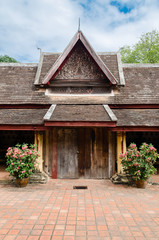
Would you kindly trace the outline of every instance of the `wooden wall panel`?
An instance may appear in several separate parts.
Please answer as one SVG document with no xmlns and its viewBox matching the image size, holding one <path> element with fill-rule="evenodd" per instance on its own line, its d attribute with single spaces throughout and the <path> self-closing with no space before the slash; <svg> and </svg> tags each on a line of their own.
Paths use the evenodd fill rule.
<svg viewBox="0 0 159 240">
<path fill-rule="evenodd" d="M 58 133 L 57 137 L 58 141 L 57 148 L 57 163 L 58 161 L 57 170 L 57 174 L 59 178 L 78 178 L 78 161 L 77 154 L 78 150 L 77 145 L 77 130 L 76 128 L 72 129 L 67 129 L 62 128 L 64 129 L 58 129 Z"/>
<path fill-rule="evenodd" d="M 44 132 L 43 148 L 43 160 L 44 158 L 43 168 L 44 172 L 46 172 L 49 176 L 49 132 L 48 130 Z"/>
<path fill-rule="evenodd" d="M 112 154 L 114 148 L 111 141 L 108 145 L 108 139 L 110 142 L 110 137 L 108 133 L 106 128 L 62 128 L 56 129 L 56 127 L 51 135 L 53 139 L 49 138 L 49 145 L 52 149 L 52 161 L 53 177 L 64 178 L 92 178 L 97 179 L 108 178 L 110 175 L 110 170 L 112 173 L 112 166 L 110 162 L 112 158 L 108 157 L 109 153 Z"/>
<path fill-rule="evenodd" d="M 57 130 L 56 128 L 52 128 L 54 129 L 50 131 L 49 138 L 49 142 L 50 158 L 50 162 L 51 160 L 52 164 L 50 164 L 51 168 L 50 171 L 49 169 L 50 173 L 52 168 L 52 178 L 56 179 L 57 177 Z"/>
<path fill-rule="evenodd" d="M 89 178 L 107 178 L 108 176 L 108 134 L 105 128 L 84 128 L 80 129 L 79 127 L 79 153 L 78 157 L 79 169 L 79 175 L 80 177 Z"/>
<path fill-rule="evenodd" d="M 85 168 L 87 168 L 85 161 L 83 161 L 85 158 L 85 131 L 82 127 L 79 132 L 78 130 L 78 165 L 79 177 L 85 176 L 84 175 Z"/>
</svg>

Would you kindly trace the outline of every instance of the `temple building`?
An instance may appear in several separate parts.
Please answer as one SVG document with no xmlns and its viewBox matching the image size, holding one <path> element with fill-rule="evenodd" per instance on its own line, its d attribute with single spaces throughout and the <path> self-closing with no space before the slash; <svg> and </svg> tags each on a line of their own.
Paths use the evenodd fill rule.
<svg viewBox="0 0 159 240">
<path fill-rule="evenodd" d="M 13 146 L 18 143 L 36 143 L 40 154 L 39 161 L 39 167 L 40 171 L 45 173 L 52 178 L 89 178 L 96 179 L 109 178 L 116 172 L 120 173 L 121 167 L 120 153 L 126 151 L 126 147 L 132 142 L 135 142 L 139 147 L 142 142 L 152 143 L 159 150 L 159 64 L 122 64 L 119 52 L 113 52 L 109 53 L 105 52 L 97 53 L 85 37 L 83 33 L 79 30 L 62 53 L 51 53 L 41 52 L 39 63 L 35 64 L 11 63 L 0 63 L 0 164 L 5 163 L 5 154 L 8 147 Z"/>
</svg>

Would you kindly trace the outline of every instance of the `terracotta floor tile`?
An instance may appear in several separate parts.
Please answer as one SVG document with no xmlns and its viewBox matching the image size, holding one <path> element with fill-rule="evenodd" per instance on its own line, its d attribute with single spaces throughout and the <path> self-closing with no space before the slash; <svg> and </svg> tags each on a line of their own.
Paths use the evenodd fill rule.
<svg viewBox="0 0 159 240">
<path fill-rule="evenodd" d="M 41 236 L 39 240 L 50 240 L 51 238 L 51 236 Z"/>
<path fill-rule="evenodd" d="M 63 240 L 63 237 L 61 236 L 54 236 L 50 239 L 53 240 Z"/>
<path fill-rule="evenodd" d="M 29 236 L 27 240 L 39 240 L 39 236 Z"/>
<path fill-rule="evenodd" d="M 34 236 L 40 236 L 42 232 L 42 230 L 34 230 L 36 229 L 32 230 L 30 234 Z"/>
<path fill-rule="evenodd" d="M 53 224 L 48 224 L 44 225 L 44 230 L 54 230 L 55 225 Z M 64 225 L 64 227 L 65 227 L 65 226 Z"/>
<path fill-rule="evenodd" d="M 16 239 L 17 240 L 25 240 L 29 237 L 26 235 L 27 236 L 23 235 L 18 235 Z"/>
<path fill-rule="evenodd" d="M 51 236 L 53 232 L 53 230 L 43 230 L 42 233 L 42 235 L 49 236 Z"/>
<path fill-rule="evenodd" d="M 3 238 L 5 239 L 3 240 L 12 240 L 16 239 L 16 235 L 9 235 L 9 234 Z"/>
<path fill-rule="evenodd" d="M 17 235 L 19 232 L 19 230 L 12 229 L 7 233 L 10 235 Z"/>
<path fill-rule="evenodd" d="M 9 185 L 0 185 L 0 240 L 10 240 L 14 239 L 19 240 L 80 240 L 130 240 L 150 240 L 158 240 L 159 232 L 159 214 L 158 210 L 159 194 L 159 185 L 148 185 L 146 189 L 142 190 L 134 187 L 114 185 L 108 180 L 87 180 L 81 179 L 65 180 L 59 179 L 57 180 L 50 180 L 46 185 L 36 184 L 29 185 L 25 188 L 19 189 Z M 73 185 L 83 185 L 89 186 L 87 190 L 73 190 Z"/>
<path fill-rule="evenodd" d="M 64 231 L 65 230 L 54 230 L 53 235 L 58 236 L 59 236 L 63 235 Z"/>
<path fill-rule="evenodd" d="M 4 235 L 8 233 L 9 231 L 9 229 L 7 228 L 3 228 L 5 229 L 0 229 L 0 235 Z"/>
</svg>

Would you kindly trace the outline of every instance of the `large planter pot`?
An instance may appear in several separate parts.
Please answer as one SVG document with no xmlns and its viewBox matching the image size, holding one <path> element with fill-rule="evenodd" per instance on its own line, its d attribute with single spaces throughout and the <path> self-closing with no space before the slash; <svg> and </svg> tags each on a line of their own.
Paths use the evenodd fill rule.
<svg viewBox="0 0 159 240">
<path fill-rule="evenodd" d="M 16 183 L 17 187 L 26 187 L 28 183 L 29 179 L 30 178 L 26 178 L 22 179 L 16 179 Z"/>
<path fill-rule="evenodd" d="M 140 188 L 145 189 L 147 184 L 147 181 L 145 180 L 143 180 L 139 179 L 141 180 L 136 180 L 136 184 L 137 188 Z"/>
</svg>

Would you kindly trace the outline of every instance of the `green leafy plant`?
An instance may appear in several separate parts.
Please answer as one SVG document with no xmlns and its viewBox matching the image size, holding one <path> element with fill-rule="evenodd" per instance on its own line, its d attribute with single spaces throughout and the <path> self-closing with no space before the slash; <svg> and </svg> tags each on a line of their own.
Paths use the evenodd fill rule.
<svg viewBox="0 0 159 240">
<path fill-rule="evenodd" d="M 0 55 L 0 62 L 14 63 L 17 63 L 17 60 L 7 55 L 2 55 L 4 56 Z"/>
<path fill-rule="evenodd" d="M 139 151 L 135 143 L 131 143 L 126 152 L 125 153 L 120 155 L 120 158 L 123 160 L 121 161 L 123 168 L 124 172 L 129 174 L 136 180 L 147 180 L 151 175 L 155 174 L 156 170 L 157 169 L 153 166 L 159 156 L 156 149 L 152 144 L 143 143 L 139 148 Z"/>
<path fill-rule="evenodd" d="M 159 33 L 157 30 L 153 30 L 153 31 L 143 34 L 141 36 L 138 42 L 135 44 L 131 46 L 125 46 L 120 49 L 122 60 L 123 63 L 159 63 Z"/>
<path fill-rule="evenodd" d="M 36 149 L 36 146 L 31 144 L 28 147 L 28 144 L 24 144 L 22 145 L 18 144 L 14 147 L 9 147 L 7 150 L 6 156 L 7 160 L 7 165 L 6 172 L 7 170 L 10 174 L 10 176 L 14 176 L 15 178 L 20 179 L 27 178 L 34 173 L 36 166 L 37 168 L 38 163 L 38 159 L 39 155 Z"/>
</svg>

